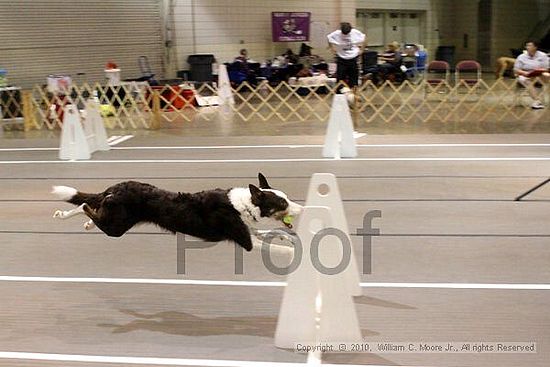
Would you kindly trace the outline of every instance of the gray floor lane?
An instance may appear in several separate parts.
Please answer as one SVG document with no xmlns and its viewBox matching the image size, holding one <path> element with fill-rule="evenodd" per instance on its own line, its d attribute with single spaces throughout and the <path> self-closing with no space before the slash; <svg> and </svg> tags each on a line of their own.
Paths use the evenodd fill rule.
<svg viewBox="0 0 550 367">
<path fill-rule="evenodd" d="M 116 147 L 108 152 L 100 151 L 93 154 L 92 160 L 148 160 L 152 159 L 163 160 L 187 159 L 200 160 L 241 160 L 254 159 L 258 160 L 267 159 L 317 159 L 322 158 L 322 147 L 318 146 L 312 147 L 281 147 L 269 146 L 250 148 L 251 147 L 221 149 L 217 148 L 192 148 L 188 146 L 180 149 L 173 147 L 167 149 L 153 148 L 143 149 L 127 147 L 123 148 Z M 542 158 L 550 156 L 550 146 L 518 146 L 514 147 L 500 146 L 418 146 L 411 147 L 405 146 L 374 146 L 361 146 L 357 148 L 358 158 L 431 158 L 435 157 L 478 158 L 516 158 L 533 157 Z M 58 161 L 58 152 L 54 150 L 31 150 L 11 151 L 1 151 L 1 161 Z"/>
<path fill-rule="evenodd" d="M 330 172 L 337 176 L 384 177 L 424 177 L 428 176 L 447 177 L 529 177 L 546 178 L 550 169 L 550 161 L 364 161 L 342 160 L 327 160 L 310 162 L 257 162 L 235 163 L 200 163 L 196 162 L 174 163 L 99 163 L 88 161 L 77 163 L 25 164 L 5 164 L 0 167 L 0 179 L 88 178 L 97 179 L 168 178 L 191 177 L 209 179 L 243 177 L 256 177 L 258 172 L 263 172 L 268 177 L 309 177 L 316 172 Z"/>
<path fill-rule="evenodd" d="M 72 234 L 10 234 L 0 233 L 0 276 L 88 277 L 115 278 L 164 279 L 283 281 L 286 276 L 277 274 L 271 267 L 284 268 L 293 260 L 291 256 L 274 250 L 268 260 L 263 260 L 260 251 L 245 253 L 241 262 L 235 254 L 235 246 L 224 241 L 213 247 L 196 248 L 178 251 L 175 237 L 168 235 L 128 235 L 116 240 L 102 235 Z M 362 282 L 372 282 L 421 283 L 426 282 L 449 283 L 535 283 L 550 284 L 550 238 L 450 237 L 382 237 L 372 237 L 370 244 L 361 237 L 353 237 L 352 242 Z M 339 257 L 333 263 L 327 262 L 324 266 L 335 267 Z"/>
<path fill-rule="evenodd" d="M 1 282 L 0 289 L 3 295 L 0 337 L 0 350 L 76 354 L 148 357 L 220 359 L 270 361 L 304 361 L 303 355 L 275 348 L 273 338 L 283 288 L 131 285 L 93 284 L 46 284 Z M 550 293 L 529 291 L 410 289 L 370 289 L 354 299 L 364 340 L 374 344 L 382 342 L 533 342 L 537 344 L 537 353 L 529 354 L 478 353 L 464 354 L 395 354 L 365 353 L 325 355 L 324 362 L 395 365 L 466 366 L 545 366 L 548 359 L 548 332 L 550 320 L 543 306 L 550 301 Z"/>
<path fill-rule="evenodd" d="M 435 202 L 348 202 L 344 203 L 350 233 L 357 233 L 358 228 L 363 228 L 363 218 L 370 212 L 378 209 L 381 213 L 381 218 L 374 219 L 373 224 L 384 235 L 432 235 L 475 236 L 486 235 L 509 236 L 550 236 L 550 227 L 548 223 L 548 214 L 550 210 L 550 203 L 545 201 L 534 202 Z M 3 217 L 0 223 L 0 231 L 39 232 L 69 232 L 82 233 L 86 217 L 75 217 L 64 220 L 54 219 L 52 215 L 56 209 L 71 209 L 71 204 L 57 202 L 0 202 L 0 211 Z M 149 225 L 136 226 L 133 232 L 160 232 L 155 226 Z"/>
<path fill-rule="evenodd" d="M 464 200 L 491 201 L 510 201 L 523 192 L 543 181 L 543 177 L 392 177 L 388 178 L 376 177 L 345 177 L 337 178 L 342 199 L 347 202 L 354 201 L 425 201 L 429 200 L 456 201 Z M 8 179 L 0 180 L 0 200 L 13 202 L 22 201 L 47 201 L 56 200 L 50 192 L 52 185 L 64 185 L 74 187 L 84 192 L 101 192 L 110 186 L 124 180 L 118 179 L 89 179 L 61 178 L 36 180 L 18 179 Z M 257 184 L 257 177 L 252 177 L 207 179 L 196 178 L 162 179 L 134 177 L 134 180 L 150 183 L 164 189 L 173 191 L 194 192 L 217 188 L 245 187 L 250 183 Z M 305 201 L 310 180 L 308 177 L 296 178 L 268 177 L 271 185 L 285 192 L 294 200 Z M 524 198 L 528 200 L 550 200 L 550 184 Z"/>
</svg>

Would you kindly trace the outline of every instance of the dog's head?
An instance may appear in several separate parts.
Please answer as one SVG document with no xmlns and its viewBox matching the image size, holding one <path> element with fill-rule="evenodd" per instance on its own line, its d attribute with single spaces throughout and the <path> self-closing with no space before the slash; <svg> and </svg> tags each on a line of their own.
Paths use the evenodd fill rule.
<svg viewBox="0 0 550 367">
<path fill-rule="evenodd" d="M 249 185 L 249 188 L 251 196 L 251 204 L 257 207 L 261 217 L 275 220 L 281 223 L 286 216 L 295 216 L 301 213 L 303 208 L 301 205 L 289 200 L 287 195 L 283 192 L 272 188 L 263 174 L 259 172 L 258 176 L 259 182 L 259 187 L 252 184 Z M 288 227 L 290 225 L 285 222 Z"/>
</svg>

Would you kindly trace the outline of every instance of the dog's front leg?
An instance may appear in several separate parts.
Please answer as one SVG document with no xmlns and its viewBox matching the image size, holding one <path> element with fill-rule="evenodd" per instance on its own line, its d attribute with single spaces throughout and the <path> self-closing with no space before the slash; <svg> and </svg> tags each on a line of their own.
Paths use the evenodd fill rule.
<svg viewBox="0 0 550 367">
<path fill-rule="evenodd" d="M 90 220 L 84 223 L 84 226 L 85 230 L 90 230 L 96 227 L 95 223 L 90 218 Z"/>
<path fill-rule="evenodd" d="M 76 208 L 68 211 L 56 210 L 53 215 L 53 218 L 63 219 L 67 219 L 76 215 L 85 214 L 83 208 L 85 204 L 82 204 Z"/>
<path fill-rule="evenodd" d="M 265 235 L 270 231 L 266 230 L 261 230 L 250 227 L 249 228 L 252 236 L 259 240 L 263 240 L 265 237 Z"/>
<path fill-rule="evenodd" d="M 296 242 L 297 235 L 293 233 L 282 229 L 263 230 L 257 229 L 251 229 L 252 234 L 259 240 L 263 242 L 263 241 L 267 240 L 272 241 L 273 239 L 277 239 L 281 241 L 289 241 L 293 246 Z"/>
</svg>

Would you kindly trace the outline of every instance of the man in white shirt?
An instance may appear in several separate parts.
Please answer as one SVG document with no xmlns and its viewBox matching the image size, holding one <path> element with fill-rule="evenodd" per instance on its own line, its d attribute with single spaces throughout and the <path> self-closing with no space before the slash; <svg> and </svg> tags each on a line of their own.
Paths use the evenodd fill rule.
<svg viewBox="0 0 550 367">
<path fill-rule="evenodd" d="M 518 56 L 514 65 L 514 72 L 517 77 L 517 82 L 526 87 L 534 101 L 532 105 L 532 109 L 542 109 L 544 106 L 539 99 L 533 83 L 537 76 L 542 83 L 546 83 L 550 80 L 549 65 L 549 59 L 547 54 L 537 50 L 538 46 L 537 42 L 533 41 L 528 41 L 526 44 L 526 52 Z"/>
<path fill-rule="evenodd" d="M 341 24 L 340 29 L 330 33 L 327 37 L 330 48 L 336 56 L 337 60 L 337 81 L 343 80 L 346 81 L 349 87 L 352 88 L 358 84 L 358 78 L 359 74 L 358 69 L 358 58 L 362 53 L 364 48 L 364 44 L 366 36 L 358 30 L 353 28 L 350 23 L 345 22 Z"/>
</svg>

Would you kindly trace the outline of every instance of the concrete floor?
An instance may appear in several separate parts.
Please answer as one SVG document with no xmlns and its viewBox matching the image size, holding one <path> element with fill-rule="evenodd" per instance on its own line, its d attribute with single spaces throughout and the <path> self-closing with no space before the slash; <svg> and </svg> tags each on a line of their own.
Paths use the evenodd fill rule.
<svg viewBox="0 0 550 367">
<path fill-rule="evenodd" d="M 21 139 L 13 134 L 0 139 L 0 218 L 0 276 L 80 277 L 166 279 L 280 281 L 285 278 L 266 271 L 258 251 L 245 255 L 244 274 L 234 275 L 233 246 L 227 243 L 188 254 L 186 275 L 177 275 L 176 238 L 145 224 L 119 239 L 108 238 L 98 231 L 86 232 L 82 229 L 83 218 L 53 220 L 52 212 L 71 206 L 55 201 L 49 193 L 51 185 L 62 184 L 96 192 L 120 180 L 133 179 L 145 181 L 171 190 L 194 191 L 218 187 L 243 186 L 254 181 L 259 170 L 294 200 L 304 201 L 311 173 L 331 172 L 337 175 L 357 259 L 363 259 L 363 237 L 356 234 L 366 212 L 379 209 L 383 216 L 372 223 L 381 233 L 372 239 L 372 273 L 360 275 L 363 283 L 415 283 L 550 284 L 550 184 L 527 198 L 525 202 L 513 202 L 514 197 L 547 178 L 550 171 L 550 135 L 370 135 L 359 139 L 359 160 L 321 160 L 322 134 L 309 135 L 306 128 L 300 135 L 207 137 L 206 129 L 191 137 L 170 130 L 144 131 L 110 151 L 94 153 L 92 161 L 71 163 L 57 161 L 55 133 Z M 256 287 L 236 286 L 124 284 L 85 282 L 14 281 L 0 277 L 0 366 L 50 366 L 107 367 L 124 365 L 110 360 L 99 363 L 48 360 L 45 356 L 9 358 L 2 352 L 21 352 L 78 355 L 164 358 L 157 363 L 142 360 L 142 365 L 156 366 L 170 361 L 177 365 L 212 365 L 213 361 L 270 362 L 277 363 L 306 362 L 306 355 L 275 348 L 273 339 L 283 288 L 275 286 Z M 547 366 L 550 359 L 550 290 L 471 289 L 383 287 L 364 287 L 362 296 L 354 298 L 364 340 L 372 343 L 415 341 L 450 342 L 537 342 L 538 352 L 533 354 L 384 354 L 378 353 L 324 354 L 323 363 L 371 365 L 440 366 Z M 286 257 L 275 254 L 274 261 L 284 264 Z M 19 150 L 35 146 L 44 150 Z"/>
</svg>

